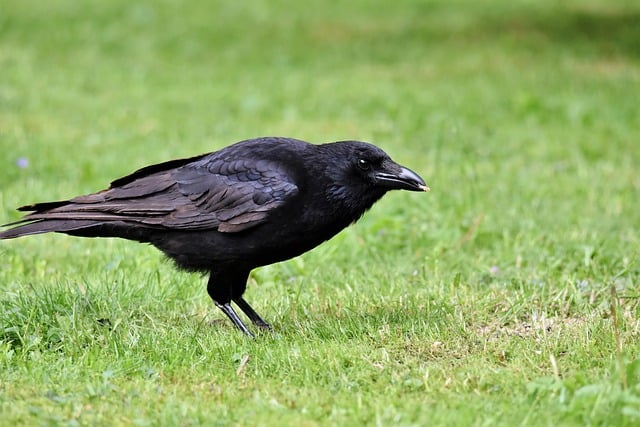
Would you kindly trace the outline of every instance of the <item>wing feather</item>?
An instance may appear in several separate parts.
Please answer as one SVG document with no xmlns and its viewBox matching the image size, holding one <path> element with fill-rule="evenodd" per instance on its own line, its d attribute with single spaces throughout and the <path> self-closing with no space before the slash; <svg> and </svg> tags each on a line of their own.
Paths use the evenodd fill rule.
<svg viewBox="0 0 640 427">
<path fill-rule="evenodd" d="M 29 206 L 24 209 L 36 210 L 18 222 L 50 220 L 76 220 L 101 222 L 120 221 L 147 226 L 183 230 L 216 229 L 221 232 L 234 233 L 256 226 L 267 219 L 269 212 L 281 206 L 298 193 L 298 188 L 285 168 L 276 161 L 244 159 L 227 160 L 218 158 L 215 153 L 174 169 L 162 170 L 152 167 L 144 168 L 124 179 L 116 180 L 109 189 L 93 194 L 77 197 L 66 202 Z M 149 171 L 150 175 L 143 175 L 143 171 Z"/>
</svg>

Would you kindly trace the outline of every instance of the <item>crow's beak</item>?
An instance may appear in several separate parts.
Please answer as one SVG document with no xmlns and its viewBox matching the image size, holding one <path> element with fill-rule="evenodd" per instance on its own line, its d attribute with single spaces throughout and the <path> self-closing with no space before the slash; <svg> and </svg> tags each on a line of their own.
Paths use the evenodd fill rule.
<svg viewBox="0 0 640 427">
<path fill-rule="evenodd" d="M 427 186 L 422 178 L 414 172 L 407 168 L 399 166 L 399 172 L 394 172 L 381 171 L 375 173 L 377 185 L 389 189 L 399 189 L 413 191 L 430 191 L 430 188 Z"/>
</svg>

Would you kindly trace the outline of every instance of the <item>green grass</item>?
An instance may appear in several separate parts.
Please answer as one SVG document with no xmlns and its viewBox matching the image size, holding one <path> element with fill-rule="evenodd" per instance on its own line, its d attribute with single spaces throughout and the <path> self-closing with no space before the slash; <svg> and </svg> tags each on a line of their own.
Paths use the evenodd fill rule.
<svg viewBox="0 0 640 427">
<path fill-rule="evenodd" d="M 295 260 L 255 270 L 245 296 L 278 332 L 249 340 L 240 335 L 211 303 L 201 276 L 177 272 L 155 249 L 128 242 L 50 235 L 0 242 L 0 425 L 510 425 L 638 425 L 640 421 L 640 233 L 640 43 L 640 7 L 635 1 L 453 1 L 251 2 L 77 2 L 58 0 L 50 2 L 4 2 L 0 23 L 0 222 L 18 219 L 15 206 L 100 190 L 111 180 L 146 164 L 215 150 L 241 139 L 265 135 L 292 136 L 316 142 L 353 138 L 372 141 L 426 178 L 432 193 L 391 193 L 359 222 L 328 243 Z"/>
</svg>

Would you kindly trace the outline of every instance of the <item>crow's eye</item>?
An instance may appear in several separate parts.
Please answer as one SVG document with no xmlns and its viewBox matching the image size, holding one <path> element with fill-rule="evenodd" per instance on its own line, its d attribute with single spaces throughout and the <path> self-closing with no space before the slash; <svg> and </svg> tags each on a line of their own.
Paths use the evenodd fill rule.
<svg viewBox="0 0 640 427">
<path fill-rule="evenodd" d="M 367 160 L 363 159 L 359 159 L 357 163 L 358 166 L 361 170 L 368 171 L 371 167 L 370 163 Z"/>
</svg>

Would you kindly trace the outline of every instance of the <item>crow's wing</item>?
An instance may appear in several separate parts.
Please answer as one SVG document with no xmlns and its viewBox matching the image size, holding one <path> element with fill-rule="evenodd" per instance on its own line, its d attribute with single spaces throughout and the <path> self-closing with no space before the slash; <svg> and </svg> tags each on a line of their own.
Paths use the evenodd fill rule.
<svg viewBox="0 0 640 427">
<path fill-rule="evenodd" d="M 248 159 L 231 161 L 219 159 L 207 162 L 204 167 L 184 167 L 175 171 L 174 176 L 179 192 L 191 202 L 183 204 L 172 213 L 165 225 L 172 228 L 209 228 L 216 225 L 221 232 L 236 232 L 258 225 L 266 219 L 268 212 L 282 205 L 298 193 L 298 188 L 282 165 L 273 161 Z"/>
<path fill-rule="evenodd" d="M 174 169 L 156 171 L 147 168 L 115 181 L 110 188 L 98 193 L 77 197 L 66 202 L 57 202 L 28 206 L 23 209 L 36 211 L 22 218 L 19 222 L 65 219 L 102 222 L 119 221 L 143 226 L 181 230 L 216 229 L 221 232 L 238 232 L 255 226 L 265 221 L 270 210 L 276 209 L 298 193 L 298 188 L 283 165 L 273 161 L 250 159 L 231 160 L 208 156 Z"/>
</svg>

